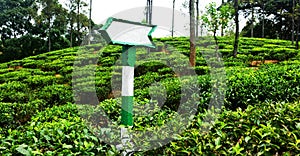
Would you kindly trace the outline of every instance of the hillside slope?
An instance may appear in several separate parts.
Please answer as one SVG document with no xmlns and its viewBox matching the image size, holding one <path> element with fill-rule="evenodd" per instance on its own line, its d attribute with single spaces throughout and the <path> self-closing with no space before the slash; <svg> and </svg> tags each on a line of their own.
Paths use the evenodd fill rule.
<svg viewBox="0 0 300 156">
<path fill-rule="evenodd" d="M 292 155 L 300 153 L 299 141 L 300 135 L 299 117 L 300 75 L 299 51 L 294 49 L 289 41 L 245 38 L 241 38 L 240 48 L 237 58 L 231 57 L 233 39 L 227 37 L 219 38 L 219 51 L 223 57 L 223 62 L 206 56 L 216 56 L 215 52 L 211 50 L 213 46 L 211 40 L 205 38 L 198 40 L 197 59 L 195 70 L 197 80 L 194 89 L 199 87 L 200 96 L 197 100 L 197 113 L 192 121 L 190 127 L 174 141 L 156 150 L 149 151 L 143 154 L 159 153 L 168 155 L 178 153 L 193 155 L 194 154 L 235 154 L 242 153 L 246 155 L 256 154 L 279 154 L 288 153 Z M 112 120 L 118 123 L 120 114 L 120 60 L 121 46 L 108 46 L 103 48 L 98 45 L 93 45 L 86 48 L 71 48 L 33 56 L 23 59 L 0 64 L 0 154 L 16 155 L 20 154 L 29 155 L 42 155 L 71 154 L 84 155 L 117 153 L 115 147 L 105 144 L 90 131 L 80 116 L 75 102 L 86 102 L 73 95 L 79 90 L 81 95 L 96 92 L 100 106 Z M 145 49 L 137 49 L 137 67 L 135 71 L 135 93 L 136 107 L 149 102 L 151 98 L 155 98 L 154 93 L 166 93 L 164 103 L 158 103 L 163 109 L 154 109 L 155 116 L 135 116 L 134 130 L 148 128 L 153 130 L 166 121 L 172 119 L 182 99 L 182 86 L 190 84 L 183 79 L 187 77 L 185 69 L 194 70 L 185 66 L 189 48 L 188 38 L 162 38 L 154 40 L 159 47 L 149 54 Z M 218 103 L 220 99 L 224 110 L 218 117 L 218 121 L 209 133 L 201 133 L 201 120 L 213 98 L 218 99 L 212 102 Z M 214 82 L 212 71 L 223 65 L 226 78 L 219 83 Z M 275 60 L 276 64 L 263 64 L 266 60 Z M 161 86 L 152 86 L 159 81 Z M 260 62 L 253 65 L 254 61 Z M 209 45 L 206 49 L 203 45 Z M 185 95 L 190 99 L 191 95 Z M 215 94 L 216 90 L 220 94 Z M 219 127 L 223 124 L 223 129 Z"/>
</svg>

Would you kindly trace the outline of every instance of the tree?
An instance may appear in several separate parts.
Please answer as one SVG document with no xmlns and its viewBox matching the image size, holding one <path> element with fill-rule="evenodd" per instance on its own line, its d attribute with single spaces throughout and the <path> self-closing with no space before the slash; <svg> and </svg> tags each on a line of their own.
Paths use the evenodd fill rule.
<svg viewBox="0 0 300 156">
<path fill-rule="evenodd" d="M 263 0 L 262 1 L 261 5 L 262 3 L 262 38 L 266 37 L 265 36 L 265 4 Z"/>
<path fill-rule="evenodd" d="M 172 25 L 171 36 L 174 37 L 174 18 L 175 4 L 175 0 L 173 0 L 173 6 L 172 10 L 173 8 L 172 13 Z"/>
<path fill-rule="evenodd" d="M 215 38 L 216 45 L 218 45 L 217 37 L 216 36 L 217 32 L 221 26 L 221 31 L 225 30 L 228 26 L 228 24 L 233 15 L 233 10 L 230 4 L 225 4 L 218 8 L 217 7 L 215 2 L 211 2 L 213 3 L 209 3 L 207 7 L 206 5 L 206 13 L 201 16 L 201 20 L 202 20 L 205 27 L 209 29 L 207 30 L 210 31 L 213 33 L 214 40 Z"/>
<path fill-rule="evenodd" d="M 83 37 L 84 36 L 91 30 L 88 29 L 94 25 L 93 21 L 90 20 L 89 17 L 86 16 L 88 7 L 90 9 L 89 13 L 91 13 L 91 0 L 90 1 L 88 6 L 88 2 L 87 4 L 86 0 L 68 0 L 65 5 L 68 9 L 68 32 L 66 35 L 66 36 L 70 41 L 70 46 L 78 46 L 82 43 Z"/>
<path fill-rule="evenodd" d="M 73 36 L 77 37 L 76 45 L 80 45 L 82 38 L 82 36 L 78 37 L 78 34 L 82 35 L 88 27 L 89 23 L 94 24 L 82 13 L 84 9 L 80 5 L 80 14 L 77 16 L 78 8 L 75 4 L 76 0 L 68 0 L 72 2 L 74 7 L 70 8 L 70 12 L 60 4 L 58 0 L 8 0 L 10 1 L 0 0 L 0 34 L 1 43 L 0 47 L 2 53 L 0 61 L 9 61 L 14 59 L 18 59 L 48 51 L 61 49 L 68 47 L 68 44 L 72 46 L 73 40 L 76 40 Z M 79 26 L 79 33 L 74 29 Z M 71 26 L 71 33 L 67 31 Z M 80 19 L 79 24 L 77 23 L 77 19 Z M 69 38 L 71 42 L 70 44 Z"/>
<path fill-rule="evenodd" d="M 69 38 L 70 42 L 70 47 L 73 47 L 74 43 L 72 42 L 76 41 L 76 36 L 74 34 L 74 26 L 76 18 L 76 9 L 75 2 L 74 0 L 70 0 L 66 2 L 66 5 L 68 9 L 68 20 L 69 28 L 68 35 L 65 35 Z"/>
<path fill-rule="evenodd" d="M 234 4 L 235 16 L 235 27 L 236 25 L 235 33 L 234 48 L 233 52 L 233 56 L 236 57 L 237 55 L 238 48 L 239 38 L 239 11 L 238 13 L 239 9 L 239 3 L 238 5 L 239 1 L 238 0 L 234 0 Z"/>
<path fill-rule="evenodd" d="M 297 7 L 299 2 L 294 0 L 242 0 L 239 4 L 239 9 L 240 13 L 244 13 L 245 17 L 249 16 L 251 20 L 247 21 L 247 28 L 243 29 L 243 33 L 248 37 L 252 37 L 253 36 L 257 37 L 270 38 L 276 38 L 294 41 L 297 40 L 297 35 L 295 36 L 296 31 L 297 33 L 297 15 L 298 9 Z M 258 22 L 253 23 L 255 17 L 254 14 L 257 16 Z M 257 31 L 259 31 L 260 36 L 257 36 Z M 258 30 L 258 26 L 260 27 Z"/>
<path fill-rule="evenodd" d="M 209 3 L 207 7 L 206 5 L 206 12 L 207 13 L 203 14 L 201 18 L 203 22 L 205 27 L 209 29 L 207 30 L 210 31 L 213 33 L 214 38 L 216 42 L 217 45 L 217 41 L 216 34 L 218 29 L 220 25 L 220 15 L 216 7 L 216 3 L 214 2 L 210 3 Z"/>
<path fill-rule="evenodd" d="M 254 26 L 254 0 L 252 0 L 250 1 L 251 5 L 251 38 L 253 38 L 254 30 L 253 32 Z"/>
<path fill-rule="evenodd" d="M 196 63 L 196 47 L 195 30 L 195 4 L 194 0 L 189 0 L 189 7 L 190 23 L 190 58 L 189 58 L 191 66 L 194 67 L 195 67 Z"/>
<path fill-rule="evenodd" d="M 243 34 L 248 37 L 253 37 L 253 36 L 257 37 L 270 38 L 277 38 L 278 35 L 282 39 L 291 39 L 292 34 L 293 30 L 293 11 L 293 7 L 292 0 L 279 0 L 281 1 L 271 0 L 267 1 L 263 0 L 247 0 L 245 1 L 241 1 L 239 8 L 240 12 L 243 12 L 245 17 L 251 16 L 249 21 L 248 21 L 246 26 L 243 30 Z M 258 22 L 254 24 L 254 13 L 256 13 L 258 18 Z M 260 27 L 258 30 L 258 26 Z"/>
<path fill-rule="evenodd" d="M 196 35 L 197 39 L 198 37 L 199 31 L 198 33 L 199 29 L 199 20 L 200 16 L 199 5 L 199 0 L 196 0 L 196 13 L 197 11 L 196 20 Z"/>
<path fill-rule="evenodd" d="M 76 16 L 77 16 L 77 19 L 76 22 L 77 22 L 77 32 L 76 32 L 76 37 L 77 37 L 77 45 L 80 45 L 82 41 L 82 39 L 84 34 L 82 32 L 81 30 L 82 28 L 87 27 L 89 22 L 88 22 L 89 20 L 86 19 L 82 19 L 82 18 L 86 18 L 86 16 L 84 15 L 84 13 L 81 12 L 85 12 L 85 9 L 83 9 L 83 8 L 88 6 L 87 3 L 84 0 L 75 0 L 76 8 L 77 8 L 77 15 Z M 85 22 L 88 22 L 88 23 L 85 23 L 85 24 L 83 22 L 85 20 Z M 84 25 L 83 24 L 84 24 Z"/>
<path fill-rule="evenodd" d="M 219 13 L 221 29 L 223 32 L 222 31 L 221 36 L 224 36 L 224 31 L 227 27 L 228 28 L 230 20 L 231 20 L 234 14 L 234 10 L 232 6 L 233 5 L 231 5 L 227 3 L 227 4 L 222 5 L 219 9 Z"/>
<path fill-rule="evenodd" d="M 152 24 L 152 14 L 153 4 L 153 0 L 147 0 L 146 15 L 146 21 L 148 24 Z"/>
<path fill-rule="evenodd" d="M 1 0 L 0 3 L 0 31 L 2 43 L 5 47 L 5 40 L 13 38 L 17 38 L 19 36 L 26 35 L 24 34 L 30 33 L 33 28 L 31 21 L 32 20 L 34 15 L 33 12 L 37 11 L 35 5 L 34 0 Z"/>
<path fill-rule="evenodd" d="M 224 36 L 224 31 L 222 26 L 221 29 L 221 36 Z M 224 0 L 222 0 L 221 6 L 225 5 L 225 4 Z"/>
<path fill-rule="evenodd" d="M 58 0 L 38 0 L 38 2 L 40 5 L 42 9 L 41 11 L 41 15 L 38 17 L 37 22 L 38 20 L 37 24 L 40 25 L 45 24 L 47 26 L 48 50 L 49 51 L 51 51 L 51 45 L 52 47 L 51 39 L 52 23 L 54 17 L 58 14 L 56 13 L 61 11 L 58 9 L 62 8 L 59 6 Z M 46 23 L 43 23 L 43 21 L 46 21 Z"/>
<path fill-rule="evenodd" d="M 21 59 L 25 57 L 33 55 L 41 52 L 43 48 L 44 40 L 39 38 L 35 36 L 36 28 L 35 30 L 33 19 L 35 18 L 35 14 L 38 10 L 34 0 L 12 0 L 8 1 L 0 1 L 0 36 L 1 40 L 0 49 L 1 49 L 0 62 L 4 62 L 16 59 Z"/>
<path fill-rule="evenodd" d="M 92 13 L 92 0 L 90 0 L 90 4 L 89 15 L 89 38 L 88 36 L 89 40 L 88 38 L 88 44 L 90 44 L 92 29 L 92 17 L 91 19 Z"/>
<path fill-rule="evenodd" d="M 299 39 L 300 25 L 300 0 L 299 1 L 297 5 L 296 3 L 295 16 L 297 18 L 295 18 L 297 22 L 296 35 L 296 49 L 299 49 Z"/>
<path fill-rule="evenodd" d="M 291 37 L 292 41 L 292 45 L 294 45 L 295 35 L 295 0 L 292 0 L 292 36 Z"/>
</svg>

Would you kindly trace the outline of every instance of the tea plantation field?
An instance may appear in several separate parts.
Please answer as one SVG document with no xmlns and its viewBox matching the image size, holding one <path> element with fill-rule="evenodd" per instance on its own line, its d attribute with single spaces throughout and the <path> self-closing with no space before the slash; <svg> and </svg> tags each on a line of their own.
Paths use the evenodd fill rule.
<svg viewBox="0 0 300 156">
<path fill-rule="evenodd" d="M 143 152 L 135 152 L 135 155 L 300 155 L 300 51 L 295 49 L 290 41 L 253 38 L 241 38 L 237 58 L 232 58 L 233 38 L 223 37 L 219 39 L 219 51 L 221 55 L 211 52 L 214 47 L 209 39 L 203 38 L 198 41 L 196 68 L 192 69 L 197 74 L 195 88 L 199 88 L 200 97 L 197 102 L 196 115 L 191 115 L 190 124 L 181 134 L 174 136 L 173 141 L 161 147 Z M 0 64 L 0 155 L 119 155 L 119 151 L 113 146 L 101 141 L 89 128 L 80 115 L 76 102 L 85 100 L 74 96 L 77 90 L 82 90 L 84 95 L 95 91 L 99 101 L 99 105 L 114 122 L 120 123 L 120 71 L 121 67 L 116 65 L 120 61 L 121 47 L 117 46 L 111 46 L 91 45 L 84 49 L 76 47 L 42 54 L 23 59 Z M 177 38 L 160 38 L 155 40 L 158 47 L 149 53 L 144 49 L 137 49 L 137 67 L 135 71 L 134 85 L 135 107 L 137 108 L 152 101 L 151 98 L 156 97 L 150 93 L 159 93 L 164 88 L 166 94 L 162 109 L 155 107 L 152 114 L 138 115 L 143 112 L 135 113 L 133 130 L 154 130 L 176 115 L 178 106 L 182 101 L 181 97 L 182 87 L 186 82 L 179 79 L 184 76 L 185 71 L 180 69 L 189 55 L 189 39 L 182 37 Z M 209 131 L 202 130 L 204 124 L 202 120 L 211 111 L 207 111 L 211 102 L 222 103 L 222 110 L 216 117 L 214 124 L 208 125 Z M 215 86 L 212 71 L 218 68 L 224 70 L 226 76 L 219 86 Z M 223 96 L 217 98 L 214 93 L 221 85 L 225 88 Z M 223 62 L 211 56 L 222 56 Z M 151 84 L 158 82 L 162 85 L 156 87 Z M 93 71 L 92 75 L 88 75 L 87 71 Z M 210 101 L 215 98 L 219 100 Z"/>
</svg>

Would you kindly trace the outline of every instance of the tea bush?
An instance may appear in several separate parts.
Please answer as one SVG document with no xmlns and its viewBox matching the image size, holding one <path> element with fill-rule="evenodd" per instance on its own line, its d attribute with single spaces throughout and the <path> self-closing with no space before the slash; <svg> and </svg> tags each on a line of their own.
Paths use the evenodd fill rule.
<svg viewBox="0 0 300 156">
<path fill-rule="evenodd" d="M 0 154 L 3 155 L 49 155 L 58 155 L 62 154 L 71 155 L 102 155 L 106 153 L 112 153 L 114 150 L 109 151 L 111 147 L 100 142 L 98 138 L 93 135 L 86 126 L 84 122 L 76 113 L 77 109 L 74 105 L 67 104 L 67 105 L 59 107 L 54 107 L 38 114 L 32 118 L 31 122 L 30 122 L 25 126 L 21 128 L 14 130 L 8 130 L 8 137 L 4 138 L 0 135 L 1 140 L 0 147 Z M 17 137 L 17 140 L 13 139 Z"/>
<path fill-rule="evenodd" d="M 233 111 L 224 110 L 218 117 L 218 118 L 207 132 L 206 131 L 201 119 L 205 115 L 198 115 L 192 124 L 193 128 L 187 130 L 182 134 L 176 137 L 176 140 L 171 142 L 171 143 L 154 151 L 150 151 L 143 153 L 149 155 L 154 154 L 172 155 L 176 154 L 189 155 L 254 155 L 252 154 L 261 155 L 300 155 L 300 133 L 299 102 L 294 103 L 266 103 L 258 104 L 254 106 L 249 106 L 244 112 L 240 109 Z"/>
<path fill-rule="evenodd" d="M 300 95 L 299 80 L 299 65 L 290 66 L 270 65 L 266 65 L 256 70 L 251 68 L 239 67 L 232 67 L 227 69 L 227 90 L 225 96 L 225 103 L 226 108 L 234 110 L 238 108 L 245 108 L 249 105 L 254 105 L 255 103 L 271 101 L 275 102 L 280 101 L 292 101 L 297 100 Z M 182 82 L 177 79 L 179 78 L 169 78 L 159 81 L 166 89 L 167 97 L 165 105 L 171 108 L 177 108 L 177 106 L 180 102 L 181 98 L 181 90 Z M 209 102 L 212 84 L 211 80 L 209 75 L 205 75 L 201 76 L 198 76 L 198 86 L 201 90 L 201 96 L 206 97 L 202 104 L 206 106 Z M 139 82 L 146 82 L 150 80 L 149 84 L 153 83 L 155 76 L 154 76 L 149 79 L 149 75 L 144 77 L 139 77 L 136 86 L 139 90 L 136 90 L 135 96 L 142 98 L 149 98 L 149 90 L 140 88 Z M 161 91 L 157 91 L 158 93 Z"/>
<path fill-rule="evenodd" d="M 40 100 L 36 100 L 26 103 L 0 103 L 1 111 L 0 109 L 1 119 L 1 124 L 5 131 L 6 130 L 10 128 L 15 128 L 29 121 L 32 115 L 39 111 L 40 110 L 44 107 L 45 107 L 45 102 Z"/>
<path fill-rule="evenodd" d="M 159 127 L 177 115 L 175 111 L 181 103 L 195 102 L 198 107 L 196 116 L 192 120 L 189 128 L 183 133 L 175 137 L 172 142 L 160 148 L 145 152 L 136 153 L 136 155 L 251 155 L 299 155 L 299 126 L 299 102 L 300 92 L 300 74 L 299 51 L 294 49 L 289 41 L 273 40 L 250 38 L 241 38 L 240 46 L 237 58 L 232 57 L 233 39 L 229 37 L 219 38 L 219 48 L 223 58 L 227 79 L 220 83 L 211 78 L 212 69 L 221 65 L 215 58 L 205 59 L 209 56 L 215 56 L 213 41 L 209 38 L 202 38 L 196 42 L 201 47 L 197 47 L 197 57 L 195 71 L 198 75 L 196 81 L 187 78 L 184 73 L 191 68 L 182 68 L 189 55 L 189 39 L 184 37 L 178 38 L 166 38 L 154 39 L 167 49 L 167 52 L 151 52 L 149 55 L 145 49 L 137 49 L 137 67 L 135 71 L 135 103 L 134 130 L 150 130 L 156 133 Z M 102 142 L 88 129 L 86 123 L 79 117 L 77 106 L 70 104 L 75 102 L 73 91 L 82 91 L 90 99 L 89 94 L 95 90 L 97 97 L 100 102 L 99 107 L 103 109 L 113 121 L 120 122 L 120 102 L 121 66 L 116 66 L 121 50 L 121 46 L 113 46 L 91 45 L 89 49 L 71 48 L 33 56 L 23 59 L 0 64 L 0 155 L 118 155 L 119 153 L 115 148 Z M 223 92 L 222 87 L 226 82 L 223 113 L 216 115 L 217 119 L 207 132 L 203 131 L 202 120 L 206 114 L 211 115 L 206 110 L 212 103 L 218 107 L 221 101 L 213 99 L 221 95 L 213 92 Z M 283 61 L 275 65 L 263 65 L 253 68 L 248 65 L 251 61 L 273 59 Z M 195 98 L 194 91 L 199 91 L 199 97 Z M 178 68 L 179 74 L 172 70 Z M 206 43 L 209 47 L 202 47 Z M 179 56 L 176 52 L 183 54 Z"/>
<path fill-rule="evenodd" d="M 69 87 L 62 85 L 53 84 L 53 85 L 46 86 L 42 88 L 37 96 L 37 98 L 45 101 L 48 105 L 48 107 L 65 104 L 69 102 L 74 102 L 73 98 L 73 94 L 72 89 L 69 85 Z"/>
</svg>

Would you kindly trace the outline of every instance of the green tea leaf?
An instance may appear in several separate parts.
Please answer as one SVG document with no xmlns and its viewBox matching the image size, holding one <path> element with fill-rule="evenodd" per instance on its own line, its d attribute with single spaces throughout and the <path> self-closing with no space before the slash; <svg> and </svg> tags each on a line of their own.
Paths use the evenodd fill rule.
<svg viewBox="0 0 300 156">
<path fill-rule="evenodd" d="M 248 141 L 252 138 L 250 136 L 246 136 L 245 138 L 245 142 L 248 143 Z"/>
<path fill-rule="evenodd" d="M 70 149 L 74 147 L 71 145 L 63 144 L 63 148 Z"/>
<path fill-rule="evenodd" d="M 30 152 L 26 149 L 24 148 L 28 147 L 28 145 L 22 144 L 23 145 L 19 145 L 19 147 L 15 149 L 20 153 L 24 155 L 29 156 L 30 156 Z"/>
</svg>

